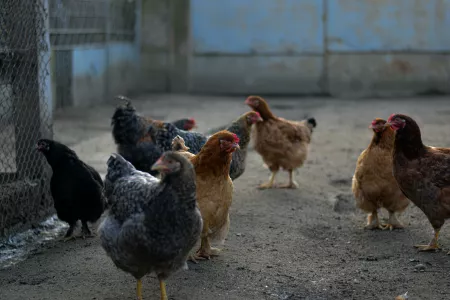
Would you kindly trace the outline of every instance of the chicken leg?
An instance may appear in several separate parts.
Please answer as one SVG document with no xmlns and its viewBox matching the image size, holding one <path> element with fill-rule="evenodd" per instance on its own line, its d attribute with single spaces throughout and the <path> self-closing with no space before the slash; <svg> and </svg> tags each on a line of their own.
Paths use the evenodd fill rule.
<svg viewBox="0 0 450 300">
<path fill-rule="evenodd" d="M 90 230 L 86 221 L 82 221 L 82 228 L 81 230 L 82 234 L 81 236 L 84 240 L 87 237 L 93 237 L 93 236 Z"/>
<path fill-rule="evenodd" d="M 272 188 L 274 183 L 275 177 L 278 171 L 272 171 L 271 177 L 270 178 L 268 182 L 266 183 L 261 184 L 258 188 L 261 189 L 268 189 Z"/>
<path fill-rule="evenodd" d="M 378 214 L 376 210 L 375 211 L 367 215 L 367 223 L 365 227 L 364 228 L 369 230 L 380 229 L 384 229 L 384 227 L 380 224 Z"/>
<path fill-rule="evenodd" d="M 140 279 L 137 280 L 136 288 L 136 292 L 137 300 L 143 300 L 142 295 L 142 280 Z"/>
<path fill-rule="evenodd" d="M 161 300 L 168 300 L 167 294 L 166 291 L 166 287 L 165 283 L 163 279 L 159 278 L 160 288 L 161 296 Z"/>
<path fill-rule="evenodd" d="M 439 250 L 438 240 L 440 229 L 440 228 L 436 229 L 435 228 L 435 233 L 433 238 L 428 245 L 415 245 L 414 247 L 419 249 L 419 251 L 423 252 L 428 251 L 432 251 Z"/>
<path fill-rule="evenodd" d="M 199 250 L 197 252 L 194 258 L 195 259 L 205 259 L 209 260 L 211 256 L 218 256 L 221 250 L 217 248 L 211 247 L 209 240 L 210 239 L 206 236 L 201 238 L 201 246 Z"/>
<path fill-rule="evenodd" d="M 63 239 L 64 243 L 65 242 L 76 239 L 76 238 L 73 234 L 76 224 L 76 223 L 72 224 L 69 224 L 69 228 L 66 233 Z"/>
<path fill-rule="evenodd" d="M 281 185 L 280 188 L 285 188 L 294 189 L 298 188 L 298 184 L 295 182 L 293 174 L 293 170 L 288 170 L 289 174 L 289 183 L 284 185 Z"/>
<path fill-rule="evenodd" d="M 395 212 L 389 211 L 389 219 L 387 224 L 383 225 L 383 230 L 387 230 L 388 229 L 392 231 L 394 229 L 403 229 L 404 227 L 397 218 Z"/>
</svg>

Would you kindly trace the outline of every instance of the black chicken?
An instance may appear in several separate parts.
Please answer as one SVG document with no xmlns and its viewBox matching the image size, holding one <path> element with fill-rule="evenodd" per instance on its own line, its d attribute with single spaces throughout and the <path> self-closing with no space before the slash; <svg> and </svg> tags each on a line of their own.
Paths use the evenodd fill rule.
<svg viewBox="0 0 450 300">
<path fill-rule="evenodd" d="M 65 236 L 65 241 L 74 238 L 73 233 L 75 227 L 78 220 L 81 220 L 82 226 L 82 237 L 84 238 L 91 235 L 87 222 L 94 223 L 99 219 L 106 207 L 106 198 L 104 194 L 104 187 L 103 182 L 99 174 L 96 170 L 79 159 L 75 152 L 65 145 L 55 141 L 47 139 L 40 139 L 37 143 L 37 150 L 41 152 L 46 158 L 53 171 L 50 184 L 51 192 L 58 218 L 63 221 L 67 222 L 70 226 Z"/>
<path fill-rule="evenodd" d="M 156 175 L 158 172 L 150 170 L 153 163 L 159 158 L 162 153 L 160 147 L 156 146 L 154 142 L 153 130 L 153 126 L 163 122 L 147 118 L 139 115 L 129 99 L 123 96 L 118 96 L 117 99 L 124 101 L 124 103 L 117 106 L 111 120 L 113 138 L 117 146 L 117 152 L 121 155 L 136 168 L 141 171 Z M 173 122 L 174 126 L 177 126 L 186 130 L 190 130 L 196 126 L 194 119 L 188 119 L 184 118 Z"/>
</svg>

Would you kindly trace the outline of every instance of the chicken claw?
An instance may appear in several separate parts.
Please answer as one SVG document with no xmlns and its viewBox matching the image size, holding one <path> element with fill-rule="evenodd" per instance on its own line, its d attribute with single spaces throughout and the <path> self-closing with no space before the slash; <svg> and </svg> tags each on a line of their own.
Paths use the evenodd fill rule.
<svg viewBox="0 0 450 300">
<path fill-rule="evenodd" d="M 387 224 L 383 225 L 383 230 L 388 230 L 388 228 L 391 232 L 394 229 L 403 229 L 404 227 L 397 218 L 395 212 L 389 212 L 389 219 Z"/>
<path fill-rule="evenodd" d="M 67 242 L 72 240 L 76 240 L 76 236 L 72 235 L 68 236 L 65 236 L 62 240 L 63 242 Z"/>
<path fill-rule="evenodd" d="M 264 183 L 258 186 L 258 189 L 268 189 L 273 188 L 273 186 L 275 178 L 277 172 L 272 172 L 271 176 L 268 182 L 266 183 Z"/>
<path fill-rule="evenodd" d="M 280 185 L 279 188 L 293 189 L 297 189 L 298 188 L 298 184 L 297 183 L 293 181 L 294 182 L 287 183 L 289 184 Z"/>
<path fill-rule="evenodd" d="M 367 216 L 367 223 L 364 229 L 370 230 L 374 230 L 379 229 L 384 230 L 385 228 L 381 225 L 379 221 L 378 214 L 375 210 L 374 212 L 373 212 Z"/>
<path fill-rule="evenodd" d="M 416 249 L 417 247 L 420 252 L 428 252 L 440 250 L 440 247 L 436 244 L 430 244 L 428 245 L 416 245 L 414 246 Z"/>
<path fill-rule="evenodd" d="M 84 241 L 84 239 L 94 237 L 94 236 L 91 232 L 87 224 L 87 223 L 82 222 L 82 231 L 81 229 L 82 234 L 81 237 Z"/>
<path fill-rule="evenodd" d="M 195 259 L 206 260 L 210 260 L 211 257 L 218 256 L 221 251 L 221 249 L 211 247 L 208 249 L 200 249 L 196 254 L 194 258 Z"/>
<path fill-rule="evenodd" d="M 392 231 L 394 229 L 404 229 L 404 226 L 400 224 L 394 224 L 396 223 L 392 224 L 388 223 L 388 224 L 381 225 L 382 228 L 380 229 L 384 230 L 388 230 Z"/>
<path fill-rule="evenodd" d="M 441 250 L 438 244 L 439 230 L 435 230 L 435 234 L 433 238 L 428 245 L 416 245 L 414 246 L 416 249 L 417 247 L 420 252 L 425 252 Z"/>
<path fill-rule="evenodd" d="M 295 181 L 293 177 L 293 172 L 292 170 L 288 170 L 289 174 L 289 183 L 284 185 L 279 186 L 279 188 L 298 189 L 298 185 Z"/>
</svg>

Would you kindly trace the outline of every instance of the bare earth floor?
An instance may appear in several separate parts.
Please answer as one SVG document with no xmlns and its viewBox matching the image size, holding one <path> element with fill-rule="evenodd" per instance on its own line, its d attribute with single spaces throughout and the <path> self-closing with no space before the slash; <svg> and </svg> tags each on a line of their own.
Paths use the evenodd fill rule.
<svg viewBox="0 0 450 300">
<path fill-rule="evenodd" d="M 445 251 L 434 253 L 418 253 L 412 246 L 417 243 L 427 243 L 432 235 L 431 227 L 423 214 L 412 204 L 400 218 L 406 224 L 406 230 L 390 231 L 364 231 L 365 214 L 354 209 L 354 201 L 351 195 L 351 179 L 358 155 L 369 143 L 371 136 L 368 126 L 374 117 L 387 118 L 391 113 L 398 112 L 409 114 L 418 120 L 426 144 L 450 147 L 450 100 L 441 98 L 351 100 L 323 99 L 267 98 L 275 114 L 290 119 L 301 119 L 307 116 L 314 116 L 319 124 L 314 132 L 308 163 L 296 173 L 299 190 L 278 190 L 258 191 L 255 187 L 270 176 L 259 156 L 251 149 L 246 173 L 235 182 L 234 201 L 231 212 L 231 228 L 221 256 L 197 265 L 189 264 L 190 270 L 179 272 L 168 280 L 167 286 L 170 299 L 209 299 L 220 300 L 243 299 L 391 299 L 407 291 L 412 300 L 450 299 L 450 258 Z M 0 272 L 0 299 L 53 299 L 70 300 L 81 299 L 114 300 L 135 299 L 135 282 L 132 277 L 115 268 L 100 246 L 98 238 L 64 243 L 55 241 L 43 246 L 25 261 Z M 84 160 L 97 168 L 103 175 L 106 171 L 105 161 L 114 150 L 109 125 L 114 106 L 110 104 L 92 108 L 60 112 L 55 115 L 55 138 L 72 146 Z M 182 116 L 193 116 L 199 121 L 199 132 L 226 123 L 247 110 L 242 98 L 163 95 L 150 95 L 136 100 L 135 104 L 139 111 L 153 117 L 171 120 Z M 158 283 L 153 275 L 144 279 L 144 299 L 159 299 Z M 441 244 L 446 251 L 450 249 L 450 231 L 447 226 L 442 229 Z M 287 176 L 283 173 L 277 180 L 286 180 Z"/>
</svg>

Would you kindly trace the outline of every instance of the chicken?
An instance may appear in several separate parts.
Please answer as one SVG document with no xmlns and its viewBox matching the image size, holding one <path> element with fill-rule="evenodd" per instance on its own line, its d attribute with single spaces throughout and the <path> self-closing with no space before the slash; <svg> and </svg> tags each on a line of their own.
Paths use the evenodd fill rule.
<svg viewBox="0 0 450 300">
<path fill-rule="evenodd" d="M 155 134 L 155 144 L 163 151 L 167 151 L 171 150 L 172 146 L 172 142 L 175 137 L 178 136 L 182 137 L 189 148 L 191 153 L 195 154 L 199 153 L 201 148 L 206 142 L 208 138 L 204 134 L 196 132 L 190 132 L 179 129 L 171 123 L 166 123 L 162 122 L 153 126 Z"/>
<path fill-rule="evenodd" d="M 163 122 L 143 117 L 137 114 L 129 99 L 122 96 L 116 97 L 126 102 L 117 107 L 113 116 L 111 125 L 113 126 L 112 133 L 115 142 L 117 146 L 117 152 L 134 165 L 137 169 L 155 175 L 159 172 L 150 170 L 153 163 L 159 158 L 162 153 L 161 149 L 153 142 L 154 137 L 153 130 L 153 126 L 157 126 Z M 174 122 L 180 126 L 189 130 L 195 126 L 195 119 L 182 119 Z"/>
<path fill-rule="evenodd" d="M 161 157 L 151 168 L 160 171 L 163 175 L 161 181 L 147 173 L 136 170 L 131 164 L 118 154 L 111 156 L 107 162 L 108 168 L 105 180 L 106 194 L 111 203 L 111 207 L 106 217 L 99 227 L 101 244 L 107 254 L 118 268 L 133 275 L 137 281 L 137 298 L 142 299 L 142 279 L 146 274 L 155 273 L 160 281 L 161 300 L 167 300 L 165 281 L 171 274 L 181 268 L 187 268 L 186 260 L 189 253 L 199 239 L 202 228 L 202 219 L 196 201 L 196 189 L 194 168 L 190 162 L 179 154 L 172 152 L 166 152 Z"/>
<path fill-rule="evenodd" d="M 254 124 L 258 122 L 262 122 L 262 119 L 258 112 L 251 111 L 242 115 L 236 120 L 232 122 L 229 126 L 227 126 L 226 130 L 237 135 L 239 139 L 239 144 L 240 148 L 233 152 L 232 159 L 230 167 L 230 176 L 232 180 L 234 180 L 241 176 L 245 171 L 247 152 L 247 148 L 250 141 L 250 137 L 252 124 Z M 175 151 L 182 150 L 189 153 L 190 148 L 186 146 L 184 140 L 181 136 L 177 135 L 172 141 L 171 145 L 171 149 Z M 201 143 L 200 147 L 204 145 Z M 173 148 L 175 144 L 176 148 Z"/>
<path fill-rule="evenodd" d="M 356 202 L 357 207 L 368 213 L 366 229 L 386 229 L 403 228 L 403 226 L 398 220 L 396 216 L 396 212 L 401 212 L 405 210 L 409 203 L 409 201 L 400 190 L 392 173 L 392 153 L 394 145 L 394 131 L 385 126 L 386 121 L 382 119 L 374 119 L 370 126 L 374 133 L 371 141 L 367 149 L 362 152 L 357 161 L 356 168 L 353 178 L 352 185 L 352 189 Z M 389 213 L 389 222 L 384 227 L 380 224 L 377 212 L 380 208 L 385 208 Z"/>
<path fill-rule="evenodd" d="M 446 219 L 450 218 L 450 148 L 438 148 L 426 146 L 422 142 L 420 129 L 416 122 L 410 117 L 402 114 L 393 114 L 388 119 L 386 125 L 391 127 L 395 132 L 395 136 L 393 156 L 393 174 L 400 188 L 406 197 L 410 199 L 426 216 L 431 224 L 435 232 L 434 236 L 428 245 L 415 245 L 421 251 L 431 251 L 439 249 L 438 242 L 439 233 L 441 228 L 444 224 Z"/>
<path fill-rule="evenodd" d="M 263 120 L 258 112 L 251 111 L 242 115 L 236 120 L 231 123 L 231 125 L 226 128 L 226 130 L 237 135 L 239 139 L 239 144 L 240 148 L 233 152 L 231 165 L 230 168 L 230 177 L 233 181 L 238 178 L 243 174 L 245 170 L 247 153 L 247 149 L 250 139 L 252 125 L 258 122 L 262 122 Z"/>
<path fill-rule="evenodd" d="M 40 139 L 37 143 L 37 150 L 43 154 L 51 167 L 53 172 L 50 183 L 51 192 L 54 202 L 54 206 L 59 219 L 69 224 L 69 228 L 65 235 L 65 242 L 76 237 L 73 234 L 77 221 L 81 219 L 82 227 L 82 238 L 93 236 L 88 226 L 87 222 L 95 223 L 101 216 L 106 206 L 106 201 L 103 182 L 99 174 L 96 170 L 79 159 L 75 152 L 65 145 L 55 141 L 47 139 Z"/>
<path fill-rule="evenodd" d="M 258 111 L 264 122 L 259 122 L 255 124 L 255 150 L 261 155 L 264 162 L 268 167 L 272 173 L 269 182 L 260 185 L 259 189 L 273 188 L 275 177 L 280 168 L 289 171 L 289 183 L 279 187 L 286 188 L 298 188 L 293 177 L 293 171 L 302 166 L 307 157 L 310 142 L 313 129 L 316 125 L 316 120 L 312 118 L 298 122 L 288 120 L 275 116 L 271 111 L 266 101 L 262 98 L 258 96 L 249 96 L 244 102 L 255 111 Z"/>
<path fill-rule="evenodd" d="M 220 131 L 210 137 L 199 153 L 190 157 L 190 160 L 194 166 L 196 174 L 197 196 L 197 200 L 203 220 L 203 228 L 201 236 L 201 246 L 192 260 L 201 259 L 208 259 L 219 254 L 220 249 L 211 247 L 211 242 L 218 242 L 223 243 L 228 233 L 230 223 L 229 216 L 229 210 L 232 202 L 233 188 L 233 184 L 229 175 L 229 170 L 233 152 L 239 148 L 239 139 L 236 134 L 226 131 Z M 179 149 L 182 153 L 187 151 L 182 137 L 177 137 L 174 141 L 174 149 Z"/>
</svg>

